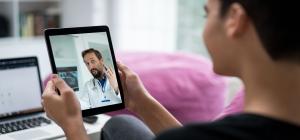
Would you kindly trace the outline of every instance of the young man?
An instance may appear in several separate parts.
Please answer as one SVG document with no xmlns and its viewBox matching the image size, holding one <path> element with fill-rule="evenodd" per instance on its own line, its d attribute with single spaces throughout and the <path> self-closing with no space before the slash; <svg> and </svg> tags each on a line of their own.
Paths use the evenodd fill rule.
<svg viewBox="0 0 300 140">
<path fill-rule="evenodd" d="M 113 118 L 104 126 L 102 135 L 104 139 L 155 139 L 159 140 L 166 139 L 195 139 L 218 140 L 223 139 L 255 140 L 296 139 L 300 139 L 300 112 L 299 108 L 300 104 L 300 43 L 297 37 L 300 25 L 298 20 L 290 20 L 290 17 L 296 18 L 298 15 L 297 5 L 295 1 L 288 2 L 272 0 L 208 0 L 207 4 L 205 8 L 207 12 L 207 20 L 204 35 L 204 40 L 211 55 L 214 66 L 214 71 L 219 74 L 240 77 L 244 82 L 246 89 L 244 113 L 237 115 L 224 118 L 211 123 L 189 125 L 182 127 L 180 123 L 171 115 L 154 99 L 148 93 L 140 81 L 137 75 L 122 64 L 118 64 L 124 88 L 125 94 L 126 108 L 139 115 L 145 124 L 151 129 L 155 136 L 140 122 L 129 117 L 121 117 Z M 48 115 L 58 123 L 64 130 L 69 139 L 86 139 L 86 134 L 83 128 L 78 102 L 74 99 L 72 90 L 60 79 L 54 76 L 53 80 L 49 82 L 43 96 L 45 109 Z M 55 86 L 61 91 L 62 95 L 60 97 L 54 90 Z M 58 107 L 64 107 L 58 111 Z M 127 131 L 123 128 L 127 126 Z"/>
</svg>

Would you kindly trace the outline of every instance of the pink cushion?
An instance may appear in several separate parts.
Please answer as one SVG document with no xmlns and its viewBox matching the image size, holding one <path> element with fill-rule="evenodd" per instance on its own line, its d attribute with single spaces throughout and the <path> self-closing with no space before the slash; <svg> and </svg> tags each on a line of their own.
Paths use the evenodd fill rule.
<svg viewBox="0 0 300 140">
<path fill-rule="evenodd" d="M 187 123 L 197 121 L 206 121 L 211 120 L 221 113 L 224 108 L 224 96 L 227 88 L 225 79 L 215 74 L 212 69 L 212 65 L 209 60 L 206 59 L 199 56 L 188 54 L 147 53 L 138 52 L 136 53 L 119 53 L 117 59 L 124 63 L 139 75 L 142 81 L 152 96 L 156 99 L 172 113 L 177 119 L 183 123 Z M 123 110 L 120 111 L 109 113 L 111 115 L 121 114 L 125 113 L 128 114 L 130 112 Z"/>
<path fill-rule="evenodd" d="M 244 103 L 244 96 L 245 92 L 243 87 L 241 90 L 237 92 L 235 96 L 229 105 L 227 106 L 226 107 L 216 118 L 217 119 L 219 119 L 232 114 L 235 114 L 239 113 L 243 111 Z"/>
</svg>

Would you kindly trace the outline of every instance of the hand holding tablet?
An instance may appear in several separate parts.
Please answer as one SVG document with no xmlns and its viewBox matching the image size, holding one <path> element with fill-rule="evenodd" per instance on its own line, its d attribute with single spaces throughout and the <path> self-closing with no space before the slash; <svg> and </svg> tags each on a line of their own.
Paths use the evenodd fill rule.
<svg viewBox="0 0 300 140">
<path fill-rule="evenodd" d="M 124 99 L 120 79 L 118 72 L 110 35 L 109 30 L 107 26 L 94 26 L 92 27 L 62 28 L 60 29 L 49 29 L 45 31 L 45 36 L 49 55 L 53 73 L 57 74 L 73 89 L 76 96 L 80 103 L 82 114 L 84 117 L 124 108 Z"/>
<path fill-rule="evenodd" d="M 42 103 L 47 114 L 51 118 L 63 129 L 68 139 L 87 139 L 87 135 L 82 122 L 82 116 L 85 117 L 124 108 L 125 104 L 124 98 L 126 98 L 126 108 L 130 111 L 137 114 L 144 119 L 146 124 L 151 124 L 161 118 L 161 116 L 166 115 L 164 124 L 154 125 L 149 126 L 156 132 L 159 130 L 169 128 L 169 124 L 175 125 L 179 125 L 178 121 L 157 101 L 150 95 L 143 85 L 137 74 L 132 71 L 126 66 L 121 63 L 116 64 L 108 27 L 104 26 L 98 26 L 96 27 L 64 28 L 65 29 L 50 29 L 45 31 L 46 42 L 52 67 L 53 73 L 57 74 L 48 84 L 46 89 L 43 94 L 43 99 Z M 58 92 L 53 88 L 49 88 L 49 84 L 54 83 L 57 89 L 57 82 L 54 81 L 60 81 L 64 88 L 58 88 Z M 124 86 L 124 95 L 122 86 Z M 122 78 L 122 85 L 120 79 L 120 78 Z"/>
</svg>

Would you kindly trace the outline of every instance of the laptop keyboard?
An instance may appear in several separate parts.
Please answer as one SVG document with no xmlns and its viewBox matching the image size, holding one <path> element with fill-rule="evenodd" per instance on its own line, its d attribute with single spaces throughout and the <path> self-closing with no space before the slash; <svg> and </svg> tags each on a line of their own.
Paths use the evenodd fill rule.
<svg viewBox="0 0 300 140">
<path fill-rule="evenodd" d="M 0 135 L 8 133 L 22 130 L 37 127 L 51 124 L 51 122 L 50 120 L 45 118 L 41 116 L 37 117 L 29 118 L 21 120 L 20 120 L 4 123 L 0 123 Z"/>
</svg>

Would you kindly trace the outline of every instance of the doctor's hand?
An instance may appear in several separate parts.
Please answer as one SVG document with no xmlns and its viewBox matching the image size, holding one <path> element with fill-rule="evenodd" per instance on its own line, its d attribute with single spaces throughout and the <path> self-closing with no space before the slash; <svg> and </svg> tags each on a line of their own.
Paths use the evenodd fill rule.
<svg viewBox="0 0 300 140">
<path fill-rule="evenodd" d="M 43 93 L 42 100 L 42 104 L 46 113 L 48 117 L 57 123 L 64 131 L 68 139 L 87 139 L 87 135 L 83 125 L 83 123 L 80 106 L 79 102 L 76 97 L 74 91 L 60 78 L 56 75 L 52 75 L 52 79 L 48 82 L 46 87 Z M 56 89 L 60 92 L 60 96 L 58 93 Z"/>
<path fill-rule="evenodd" d="M 107 70 L 105 72 L 108 78 L 110 84 L 113 88 L 115 92 L 118 92 L 118 85 L 116 77 L 111 68 L 110 66 L 108 69 L 107 67 Z"/>
</svg>

